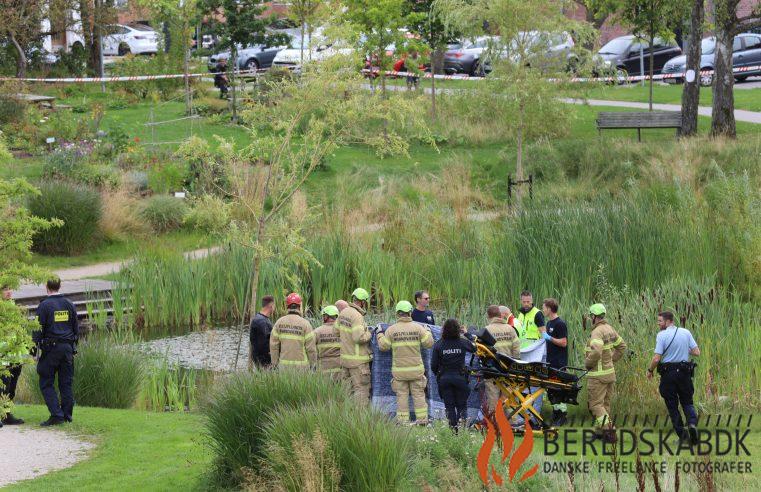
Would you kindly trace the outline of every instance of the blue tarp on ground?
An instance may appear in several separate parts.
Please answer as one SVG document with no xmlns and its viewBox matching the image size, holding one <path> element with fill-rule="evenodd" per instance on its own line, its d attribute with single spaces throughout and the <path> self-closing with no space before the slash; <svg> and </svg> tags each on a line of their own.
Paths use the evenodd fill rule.
<svg viewBox="0 0 761 492">
<path fill-rule="evenodd" d="M 374 406 L 392 415 L 396 413 L 396 396 L 391 387 L 391 368 L 392 362 L 391 351 L 383 352 L 378 349 L 376 338 L 374 334 L 371 343 L 373 351 L 372 384 L 372 400 Z M 439 394 L 435 378 L 431 374 L 430 369 L 431 349 L 423 349 L 422 354 L 428 381 L 427 392 L 430 418 L 442 419 L 446 418 L 444 405 Z M 480 388 L 476 390 L 477 379 L 471 376 L 470 381 L 471 392 L 468 404 L 468 419 L 480 418 L 482 395 Z M 521 359 L 534 362 L 545 360 L 545 343 L 543 339 L 529 346 L 521 349 Z M 433 325 L 423 325 L 430 329 L 435 341 L 439 340 L 441 336 L 441 327 Z M 478 359 L 473 357 L 473 365 L 478 367 Z M 470 363 L 470 354 L 466 358 L 466 363 Z M 475 333 L 475 329 L 470 329 L 471 333 Z M 411 401 L 410 408 L 415 408 Z"/>
</svg>

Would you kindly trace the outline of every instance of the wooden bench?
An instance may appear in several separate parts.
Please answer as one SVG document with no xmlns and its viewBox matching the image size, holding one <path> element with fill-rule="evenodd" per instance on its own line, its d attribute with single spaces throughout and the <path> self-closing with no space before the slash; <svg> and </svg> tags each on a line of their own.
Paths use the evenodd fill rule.
<svg viewBox="0 0 761 492">
<path fill-rule="evenodd" d="M 598 132 L 601 134 L 602 129 L 625 129 L 636 128 L 638 133 L 638 141 L 641 141 L 641 128 L 675 128 L 678 134 L 681 127 L 681 112 L 654 112 L 599 112 L 596 120 Z"/>
<path fill-rule="evenodd" d="M 30 104 L 34 104 L 42 106 L 46 106 L 51 109 L 55 109 L 55 97 L 51 96 L 40 95 L 23 93 L 17 93 L 12 95 L 10 96 L 18 100 L 26 102 Z"/>
</svg>

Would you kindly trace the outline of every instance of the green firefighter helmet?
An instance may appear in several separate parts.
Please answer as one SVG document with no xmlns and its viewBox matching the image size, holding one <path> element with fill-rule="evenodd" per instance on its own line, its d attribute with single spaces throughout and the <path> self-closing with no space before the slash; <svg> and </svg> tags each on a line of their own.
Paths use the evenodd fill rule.
<svg viewBox="0 0 761 492">
<path fill-rule="evenodd" d="M 361 288 L 357 288 L 352 292 L 352 297 L 362 301 L 368 301 L 369 299 L 369 295 L 367 291 L 365 289 Z"/>
<path fill-rule="evenodd" d="M 412 313 L 413 308 L 412 304 L 408 301 L 404 300 L 400 301 L 396 304 L 396 312 L 401 312 L 409 314 Z"/>
<path fill-rule="evenodd" d="M 333 305 L 331 305 L 324 307 L 321 311 L 322 316 L 336 317 L 340 314 L 337 307 Z"/>
<path fill-rule="evenodd" d="M 592 305 L 589 309 L 589 313 L 596 316 L 601 316 L 606 314 L 606 309 L 604 305 L 600 303 L 597 303 Z"/>
</svg>

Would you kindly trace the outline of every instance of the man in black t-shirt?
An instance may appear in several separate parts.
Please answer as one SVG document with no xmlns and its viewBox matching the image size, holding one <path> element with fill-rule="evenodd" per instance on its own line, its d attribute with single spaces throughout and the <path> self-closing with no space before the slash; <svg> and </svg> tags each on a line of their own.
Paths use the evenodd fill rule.
<svg viewBox="0 0 761 492">
<path fill-rule="evenodd" d="M 557 313 L 559 308 L 557 300 L 550 298 L 543 300 L 542 310 L 546 320 L 546 331 L 541 335 L 546 341 L 546 361 L 552 368 L 561 369 L 567 366 L 568 362 L 567 341 L 567 326 L 564 320 L 559 317 Z M 565 403 L 553 403 L 553 392 L 549 391 L 548 396 L 553 408 L 552 425 L 556 427 L 561 426 L 567 422 L 567 407 Z"/>
<path fill-rule="evenodd" d="M 416 305 L 412 312 L 412 320 L 416 322 L 431 325 L 436 325 L 432 311 L 428 309 L 430 298 L 428 291 L 415 291 L 414 298 Z"/>
</svg>

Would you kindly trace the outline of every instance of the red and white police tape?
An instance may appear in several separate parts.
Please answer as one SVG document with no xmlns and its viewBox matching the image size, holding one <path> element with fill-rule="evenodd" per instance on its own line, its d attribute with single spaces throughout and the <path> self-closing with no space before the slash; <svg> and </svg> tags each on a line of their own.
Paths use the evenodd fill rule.
<svg viewBox="0 0 761 492">
<path fill-rule="evenodd" d="M 172 79 L 192 78 L 218 75 L 214 72 L 204 72 L 202 73 L 143 75 L 129 76 L 50 78 L 28 78 L 0 77 L 0 81 L 14 81 L 60 83 L 89 83 L 146 81 Z M 427 79 L 433 78 L 443 80 L 464 80 L 477 81 L 485 78 L 461 74 L 455 75 L 448 75 L 425 73 L 421 74 L 408 72 L 384 71 L 385 75 L 401 77 L 412 76 Z M 573 77 L 567 80 L 573 82 L 634 82 L 651 79 L 649 75 L 627 76 L 593 77 Z M 659 74 L 652 76 L 653 80 L 664 80 L 686 78 L 686 71 L 676 73 Z M 733 69 L 733 74 L 755 71 L 761 71 L 761 65 L 738 67 Z M 264 69 L 244 71 L 235 71 L 236 75 L 252 74 L 265 71 Z M 362 73 L 375 76 L 379 75 L 381 71 L 364 69 Z M 713 74 L 714 70 L 699 71 L 699 77 Z M 553 81 L 561 81 L 561 79 L 549 79 Z"/>
</svg>

